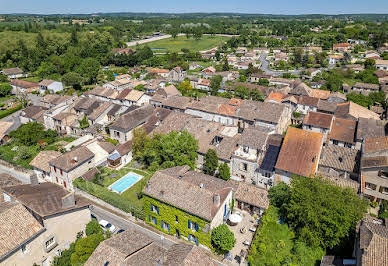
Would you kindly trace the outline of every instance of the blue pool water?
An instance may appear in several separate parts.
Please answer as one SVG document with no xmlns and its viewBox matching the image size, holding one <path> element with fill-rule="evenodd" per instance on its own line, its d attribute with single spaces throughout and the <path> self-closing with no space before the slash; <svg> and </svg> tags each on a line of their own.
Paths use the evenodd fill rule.
<svg viewBox="0 0 388 266">
<path fill-rule="evenodd" d="M 136 183 L 143 177 L 133 172 L 130 172 L 109 186 L 109 189 L 120 194 L 127 190 L 128 189 Z"/>
</svg>

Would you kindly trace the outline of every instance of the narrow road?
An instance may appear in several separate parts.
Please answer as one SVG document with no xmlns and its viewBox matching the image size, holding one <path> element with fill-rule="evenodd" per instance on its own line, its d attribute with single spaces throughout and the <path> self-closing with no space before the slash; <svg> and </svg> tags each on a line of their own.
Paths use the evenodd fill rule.
<svg viewBox="0 0 388 266">
<path fill-rule="evenodd" d="M 150 237 L 155 241 L 160 243 L 163 247 L 167 248 L 177 243 L 170 239 L 156 233 L 148 229 L 128 220 L 122 218 L 112 213 L 102 209 L 94 205 L 90 207 L 91 211 L 91 213 L 98 219 L 96 220 L 101 220 L 103 219 L 109 222 L 115 226 L 116 230 L 123 229 L 123 230 L 134 229 L 145 234 Z"/>
<path fill-rule="evenodd" d="M 285 73 L 290 73 L 294 75 L 297 75 L 301 73 L 303 71 L 301 70 L 283 71 L 278 71 L 270 69 L 270 64 L 268 59 L 267 61 L 267 53 L 263 53 L 259 55 L 259 60 L 261 64 L 260 67 L 261 70 L 265 72 L 265 74 L 273 76 L 280 76 L 284 74 Z"/>
</svg>

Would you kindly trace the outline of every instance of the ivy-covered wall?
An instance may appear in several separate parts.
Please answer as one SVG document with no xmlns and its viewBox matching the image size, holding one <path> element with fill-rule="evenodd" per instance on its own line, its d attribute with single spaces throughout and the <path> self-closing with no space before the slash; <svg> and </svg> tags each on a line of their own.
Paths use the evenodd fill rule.
<svg viewBox="0 0 388 266">
<path fill-rule="evenodd" d="M 199 244 L 211 247 L 211 236 L 210 223 L 196 216 L 191 215 L 184 211 L 168 204 L 159 201 L 147 195 L 143 195 L 144 203 L 144 207 L 145 219 L 148 224 L 152 226 L 165 233 L 176 236 L 176 230 L 179 230 L 182 239 L 187 239 L 189 234 L 196 236 L 198 239 Z M 194 223 L 198 224 L 198 231 L 188 228 L 188 222 L 189 220 Z M 170 227 L 170 231 L 161 228 L 161 221 L 168 223 Z M 159 214 L 151 210 L 151 204 L 159 208 Z M 148 216 L 157 218 L 157 224 L 152 223 L 152 217 L 150 222 Z M 204 232 L 204 228 L 208 228 L 208 232 Z M 178 218 L 178 222 L 176 222 L 176 215 Z"/>
</svg>

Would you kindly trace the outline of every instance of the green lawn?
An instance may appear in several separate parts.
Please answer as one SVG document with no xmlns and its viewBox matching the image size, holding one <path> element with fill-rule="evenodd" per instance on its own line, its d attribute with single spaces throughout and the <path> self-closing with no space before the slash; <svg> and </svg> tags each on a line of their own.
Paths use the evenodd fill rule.
<svg viewBox="0 0 388 266">
<path fill-rule="evenodd" d="M 114 206 L 126 212 L 130 212 L 134 215 L 140 218 L 144 219 L 143 210 L 143 198 L 138 199 L 138 195 L 140 196 L 144 187 L 153 174 L 153 173 L 148 171 L 131 168 L 131 163 L 118 170 L 114 170 L 106 167 L 102 168 L 99 168 L 104 178 L 103 186 L 94 183 L 89 181 L 83 181 L 82 179 L 78 179 L 73 182 L 74 185 L 79 188 L 96 197 L 101 199 Z M 116 193 L 108 190 L 108 187 L 115 182 L 128 173 L 129 172 L 133 172 L 143 176 L 144 177 L 130 188 L 121 194 Z M 118 175 L 112 179 L 112 174 Z"/>
<path fill-rule="evenodd" d="M 184 36 L 180 36 L 175 39 L 173 38 L 164 39 L 140 45 L 143 46 L 147 45 L 152 49 L 164 49 L 159 51 L 158 50 L 154 50 L 155 53 L 163 53 L 168 51 L 171 52 L 181 52 L 181 48 L 186 48 L 193 52 L 208 50 L 214 48 L 223 43 L 229 39 L 229 37 L 217 36 L 211 37 L 213 36 L 203 36 L 200 40 L 196 40 L 192 38 L 188 39 Z"/>
</svg>

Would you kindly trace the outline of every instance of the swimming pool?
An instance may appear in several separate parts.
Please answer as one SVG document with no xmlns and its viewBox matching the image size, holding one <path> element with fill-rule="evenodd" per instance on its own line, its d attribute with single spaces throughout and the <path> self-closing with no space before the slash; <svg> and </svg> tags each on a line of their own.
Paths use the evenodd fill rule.
<svg viewBox="0 0 388 266">
<path fill-rule="evenodd" d="M 133 172 L 130 172 L 118 180 L 108 187 L 108 189 L 115 192 L 120 194 L 122 193 L 131 187 L 135 184 L 141 179 L 144 177 Z"/>
</svg>

